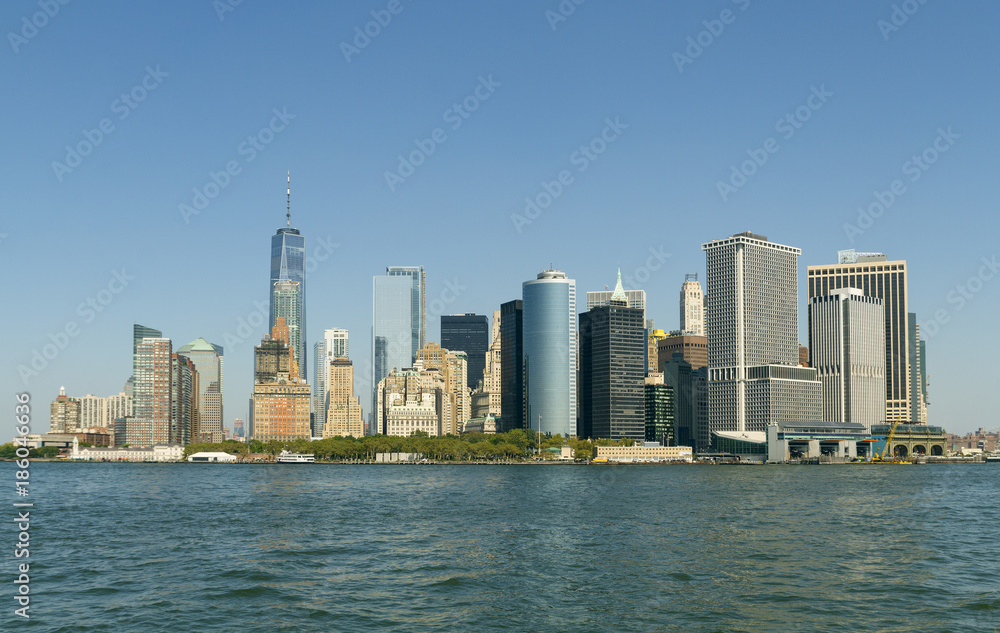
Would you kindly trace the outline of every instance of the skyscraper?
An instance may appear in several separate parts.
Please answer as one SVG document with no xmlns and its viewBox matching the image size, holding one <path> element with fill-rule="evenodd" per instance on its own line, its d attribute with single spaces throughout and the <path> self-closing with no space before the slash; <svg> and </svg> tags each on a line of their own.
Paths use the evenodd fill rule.
<svg viewBox="0 0 1000 633">
<path fill-rule="evenodd" d="M 537 275 L 537 279 L 524 282 L 522 286 L 523 300 L 523 336 L 525 391 L 527 415 L 526 426 L 548 434 L 576 435 L 577 413 L 577 325 L 575 280 L 568 279 L 563 271 L 545 270 Z"/>
<path fill-rule="evenodd" d="M 136 363 L 136 356 L 139 343 L 145 338 L 159 338 L 163 336 L 161 331 L 138 324 L 133 324 L 133 368 Z M 135 375 L 133 374 L 126 383 L 125 388 L 126 395 L 130 397 L 134 395 L 134 387 Z"/>
<path fill-rule="evenodd" d="M 628 307 L 619 272 L 616 288 L 607 306 L 596 306 L 579 315 L 580 357 L 580 436 L 616 439 L 629 438 L 640 441 L 645 438 L 644 395 L 644 379 L 646 372 L 643 352 L 646 344 L 643 310 Z"/>
<path fill-rule="evenodd" d="M 602 291 L 588 291 L 586 294 L 586 308 L 588 311 L 595 307 L 608 306 L 615 290 L 604 290 Z M 641 310 L 643 315 L 644 323 L 646 318 L 646 294 L 645 290 L 623 290 L 626 298 L 627 307 Z"/>
<path fill-rule="evenodd" d="M 471 389 L 475 388 L 483 378 L 483 374 L 486 364 L 486 357 L 489 344 L 489 322 L 487 316 L 470 313 L 462 315 L 441 315 L 441 347 L 453 351 L 464 351 L 468 359 L 468 375 L 467 386 Z"/>
<path fill-rule="evenodd" d="M 203 338 L 199 338 L 177 349 L 177 354 L 187 357 L 193 362 L 198 374 L 198 407 L 197 436 L 192 437 L 192 441 L 217 443 L 223 441 L 223 377 L 223 346 L 212 344 Z"/>
<path fill-rule="evenodd" d="M 680 293 L 680 330 L 682 334 L 690 334 L 698 336 L 705 336 L 704 297 L 701 286 L 697 278 L 697 274 L 686 274 Z"/>
<path fill-rule="evenodd" d="M 159 337 L 143 337 L 135 346 L 133 373 L 134 381 L 133 415 L 116 422 L 114 443 L 119 446 L 126 443 L 132 446 L 150 446 L 154 444 L 180 443 L 182 438 L 174 436 L 172 391 L 173 385 L 173 355 L 171 339 Z"/>
<path fill-rule="evenodd" d="M 644 378 L 644 402 L 645 442 L 657 442 L 664 446 L 677 446 L 675 425 L 676 424 L 674 390 L 671 385 L 665 384 L 663 374 L 655 373 Z"/>
<path fill-rule="evenodd" d="M 500 432 L 526 428 L 524 404 L 523 359 L 523 301 L 519 299 L 500 304 L 500 369 L 501 427 Z"/>
<path fill-rule="evenodd" d="M 353 391 L 354 376 L 353 363 L 345 357 L 335 357 L 329 363 L 327 367 L 329 391 L 325 417 L 322 429 L 322 437 L 350 436 L 360 437 L 364 434 L 361 407 L 358 398 L 354 396 Z"/>
<path fill-rule="evenodd" d="M 926 397 L 926 341 L 920 339 L 920 326 L 917 320 L 916 314 L 911 312 L 908 316 L 908 329 L 910 368 L 910 396 L 911 424 L 927 425 Z"/>
<path fill-rule="evenodd" d="M 391 277 L 404 277 L 408 279 L 410 284 L 411 338 L 411 364 L 416 358 L 417 350 L 423 347 L 426 341 L 426 276 L 423 266 L 391 266 L 386 268 L 386 276 Z"/>
<path fill-rule="evenodd" d="M 885 314 L 886 402 L 885 420 L 892 422 L 897 416 L 904 421 L 911 420 L 910 383 L 910 354 L 908 316 L 907 272 L 905 260 L 887 260 L 886 255 L 879 253 L 858 253 L 852 250 L 838 252 L 838 264 L 807 266 L 808 298 L 828 295 L 834 290 L 848 287 L 860 289 L 865 295 L 882 299 Z M 812 351 L 813 345 L 811 340 L 808 346 Z"/>
<path fill-rule="evenodd" d="M 293 354 L 300 368 L 300 378 L 307 380 L 306 343 L 307 339 L 306 322 L 305 246 L 299 230 L 290 226 L 290 175 L 288 175 L 286 226 L 278 229 L 271 239 L 270 283 L 268 291 L 270 299 L 269 318 L 269 328 L 273 328 L 278 317 L 284 316 L 290 328 L 295 327 Z M 278 282 L 297 282 L 297 301 L 290 301 L 286 294 L 291 291 L 292 286 Z"/>
<path fill-rule="evenodd" d="M 387 276 L 373 276 L 373 314 L 371 379 L 372 393 L 372 412 L 376 406 L 376 391 L 378 383 L 394 368 L 400 370 L 412 366 L 417 350 L 412 348 L 413 334 L 413 311 L 412 296 L 413 280 L 407 276 Z"/>
<path fill-rule="evenodd" d="M 324 331 L 324 338 L 316 343 L 314 347 L 315 366 L 313 388 L 314 436 L 320 436 L 326 423 L 327 415 L 327 405 L 330 389 L 329 385 L 330 363 L 337 358 L 348 359 L 349 353 L 348 329 L 330 328 Z M 353 389 L 353 367 L 352 365 L 351 378 Z"/>
<path fill-rule="evenodd" d="M 831 291 L 830 295 L 813 297 L 809 303 L 809 317 L 812 360 L 811 365 L 816 369 L 823 388 L 823 421 L 830 422 L 863 424 L 870 432 L 872 425 L 885 423 L 885 379 L 884 310 L 880 299 L 866 296 L 858 289 L 843 288 Z"/>
<path fill-rule="evenodd" d="M 821 389 L 815 370 L 798 366 L 797 258 L 801 250 L 772 242 L 748 231 L 701 245 L 707 257 L 708 323 L 709 412 L 711 432 L 759 433 L 761 439 L 767 425 L 782 421 L 821 420 Z"/>
<path fill-rule="evenodd" d="M 283 319 L 279 316 L 270 336 L 266 336 L 255 350 L 255 380 L 252 401 L 252 437 L 265 442 L 271 440 L 288 441 L 301 438 L 309 439 L 312 434 L 310 419 L 310 386 L 298 376 L 298 369 L 293 352 L 288 346 L 288 331 Z"/>
</svg>

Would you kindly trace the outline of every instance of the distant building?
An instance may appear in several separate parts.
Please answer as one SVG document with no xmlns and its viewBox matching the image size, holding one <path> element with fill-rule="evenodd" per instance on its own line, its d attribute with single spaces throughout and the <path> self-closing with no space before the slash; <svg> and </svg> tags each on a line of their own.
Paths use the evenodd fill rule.
<svg viewBox="0 0 1000 633">
<path fill-rule="evenodd" d="M 546 270 L 537 275 L 536 279 L 522 283 L 523 303 L 523 331 L 525 390 L 528 428 L 539 429 L 541 433 L 567 436 L 576 435 L 577 413 L 577 325 L 575 280 L 569 279 L 562 271 Z"/>
<path fill-rule="evenodd" d="M 392 369 L 401 370 L 411 366 L 416 358 L 417 347 L 412 347 L 414 327 L 419 334 L 421 325 L 413 320 L 421 318 L 419 314 L 414 314 L 413 297 L 413 279 L 407 276 L 393 275 L 373 276 L 373 313 L 371 377 L 372 393 L 372 412 L 376 407 L 376 386 Z"/>
<path fill-rule="evenodd" d="M 76 460 L 101 461 L 152 462 L 180 462 L 183 458 L 184 447 L 179 444 L 172 444 L 168 445 L 160 444 L 144 447 L 115 448 L 111 447 L 99 447 L 79 448 L 79 441 L 74 441 L 69 458 Z"/>
<path fill-rule="evenodd" d="M 875 297 L 867 297 L 858 289 L 844 288 L 831 291 L 830 295 L 813 297 L 809 304 L 810 339 L 812 346 L 812 361 L 822 385 L 822 420 L 832 423 L 857 423 L 868 431 L 876 424 L 885 423 L 885 349 L 884 310 L 881 300 Z"/>
<path fill-rule="evenodd" d="M 327 380 L 329 387 L 328 401 L 322 434 L 323 438 L 340 436 L 345 437 L 350 436 L 358 438 L 364 436 L 364 427 L 359 399 L 354 396 L 354 371 L 353 364 L 348 358 L 335 358 L 329 363 Z"/>
<path fill-rule="evenodd" d="M 190 388 L 197 381 L 196 370 L 190 361 L 180 362 L 173 353 L 171 339 L 159 337 L 146 337 L 134 344 L 133 391 L 133 415 L 115 420 L 114 439 L 115 446 L 145 447 L 161 444 L 182 444 L 190 441 L 190 431 L 196 419 L 197 400 L 196 392 L 178 393 L 178 388 Z"/>
<path fill-rule="evenodd" d="M 418 371 L 429 370 L 437 370 L 444 381 L 446 394 L 450 401 L 450 414 L 447 419 L 442 419 L 442 433 L 458 435 L 464 427 L 465 423 L 471 416 L 471 401 L 467 384 L 467 361 L 465 353 L 461 351 L 453 352 L 437 345 L 432 341 L 418 351 L 415 367 Z"/>
<path fill-rule="evenodd" d="M 479 382 L 483 377 L 490 340 L 489 322 L 486 316 L 469 313 L 461 315 L 442 315 L 440 324 L 441 334 L 441 346 L 452 351 L 465 351 L 468 360 L 467 379 L 467 388 L 472 389 L 477 388 Z"/>
<path fill-rule="evenodd" d="M 501 433 L 516 429 L 527 429 L 524 394 L 523 335 L 523 301 L 519 299 L 500 304 L 500 354 L 501 360 L 500 367 Z"/>
<path fill-rule="evenodd" d="M 672 331 L 669 335 L 659 338 L 657 342 L 658 346 L 657 357 L 660 361 L 657 371 L 662 371 L 662 363 L 672 359 L 675 354 L 680 354 L 685 361 L 691 364 L 693 369 L 706 367 L 708 363 L 708 338 L 704 336 L 691 334 L 683 334 L 678 331 Z"/>
<path fill-rule="evenodd" d="M 473 433 L 494 434 L 498 432 L 497 417 L 490 415 L 471 418 L 466 422 L 463 433 Z"/>
<path fill-rule="evenodd" d="M 255 347 L 255 383 L 251 402 L 253 438 L 265 442 L 272 440 L 286 441 L 311 438 L 310 409 L 311 397 L 309 384 L 298 378 L 297 363 L 288 345 L 288 333 L 282 317 L 278 317 L 270 337 L 265 337 L 259 346 Z"/>
<path fill-rule="evenodd" d="M 663 362 L 661 366 L 664 385 L 672 387 L 674 417 L 673 428 L 676 445 L 695 447 L 699 451 L 707 451 L 711 442 L 708 412 L 707 368 L 694 369 L 690 363 L 684 360 L 680 353 L 675 353 L 672 358 Z"/>
<path fill-rule="evenodd" d="M 60 387 L 60 392 L 56 399 L 50 404 L 50 414 L 49 433 L 60 433 L 71 432 L 80 426 L 80 403 L 76 400 L 66 395 L 64 387 Z"/>
<path fill-rule="evenodd" d="M 234 439 L 242 439 L 246 438 L 246 430 L 244 425 L 244 421 L 240 418 L 235 418 L 233 424 L 233 431 L 232 435 Z"/>
<path fill-rule="evenodd" d="M 792 419 L 820 419 L 822 394 L 815 370 L 798 366 L 798 257 L 800 249 L 771 242 L 764 236 L 748 231 L 701 245 L 707 259 L 708 311 L 709 410 L 711 431 L 751 432 L 762 435 L 769 424 Z"/>
<path fill-rule="evenodd" d="M 224 359 L 222 346 L 209 343 L 205 338 L 199 338 L 177 349 L 177 354 L 186 357 L 192 361 L 198 373 L 198 408 L 197 434 L 191 441 L 217 443 L 223 441 L 223 363 Z"/>
<path fill-rule="evenodd" d="M 278 229 L 271 239 L 270 249 L 269 316 L 269 328 L 273 328 L 279 317 L 283 317 L 290 332 L 289 341 L 294 351 L 292 355 L 301 368 L 299 375 L 303 381 L 308 380 L 306 348 L 307 335 L 306 320 L 306 302 L 305 239 L 298 229 L 290 226 L 290 177 L 289 175 L 287 191 L 286 226 Z"/>
<path fill-rule="evenodd" d="M 653 374 L 646 377 L 644 381 L 644 403 L 645 441 L 658 443 L 664 446 L 676 446 L 674 398 L 674 390 L 672 386 L 664 383 L 663 374 Z"/>
<path fill-rule="evenodd" d="M 910 361 L 910 374 L 909 382 L 910 396 L 911 424 L 922 425 L 927 424 L 927 387 L 926 364 L 926 341 L 920 340 L 920 327 L 915 313 L 910 312 L 908 316 L 908 338 Z"/>
<path fill-rule="evenodd" d="M 629 463 L 652 462 L 691 462 L 693 458 L 693 449 L 689 446 L 651 446 L 641 443 L 630 447 L 622 446 L 596 446 L 596 460 L 605 460 L 610 462 Z"/>
<path fill-rule="evenodd" d="M 389 277 L 405 278 L 408 282 L 410 291 L 411 353 L 411 362 L 415 361 L 417 351 L 425 345 L 427 333 L 426 320 L 426 273 L 423 266 L 388 266 L 385 273 Z"/>
<path fill-rule="evenodd" d="M 613 439 L 630 438 L 641 441 L 645 436 L 644 399 L 643 380 L 647 369 L 643 361 L 646 342 L 644 316 L 642 310 L 628 307 L 619 270 L 617 285 L 608 305 L 595 307 L 579 315 L 580 353 L 580 436 Z"/>
<path fill-rule="evenodd" d="M 472 394 L 472 417 L 481 417 L 488 416 L 500 418 L 502 410 L 501 376 L 502 360 L 501 316 L 499 310 L 493 312 L 492 337 L 486 357 L 486 363 L 482 375 L 482 382 Z"/>
<path fill-rule="evenodd" d="M 347 329 L 336 328 L 324 329 L 324 338 L 315 344 L 314 349 L 315 368 L 314 373 L 312 410 L 314 415 L 313 436 L 321 436 L 327 418 L 327 403 L 329 396 L 329 388 L 328 384 L 330 363 L 336 358 L 341 358 L 345 359 L 349 357 L 349 334 Z"/>
<path fill-rule="evenodd" d="M 907 269 L 905 260 L 888 260 L 883 253 L 857 253 L 851 250 L 838 252 L 838 264 L 807 266 L 808 299 L 818 296 L 825 296 L 835 289 L 849 287 L 860 289 L 865 295 L 881 299 L 885 310 L 886 378 L 886 412 L 884 417 L 888 422 L 898 417 L 905 421 L 911 419 L 910 368 L 911 364 L 908 319 Z M 814 346 L 810 340 L 810 350 Z"/>
<path fill-rule="evenodd" d="M 704 305 L 704 295 L 696 274 L 686 274 L 680 293 L 680 333 L 702 337 L 706 336 Z"/>
<path fill-rule="evenodd" d="M 645 290 L 624 290 L 627 307 L 641 310 L 644 324 L 646 320 L 646 294 Z M 610 302 L 615 290 L 605 290 L 603 291 L 588 291 L 586 294 L 586 309 L 588 311 L 595 307 L 607 306 Z"/>
<path fill-rule="evenodd" d="M 799 366 L 806 367 L 810 367 L 809 358 L 809 348 L 800 344 L 799 345 Z"/>
<path fill-rule="evenodd" d="M 199 428 L 201 413 L 199 407 L 200 377 L 192 359 L 174 352 L 171 356 L 171 376 L 170 399 L 171 405 L 170 442 L 185 445 L 215 436 L 221 441 L 221 431 L 210 432 L 202 434 Z"/>
<path fill-rule="evenodd" d="M 132 415 L 132 396 L 127 394 L 124 389 L 119 394 L 106 397 L 99 397 L 89 394 L 75 399 L 80 402 L 80 426 L 84 428 L 102 428 L 113 430 L 115 419 L 122 418 Z"/>
</svg>

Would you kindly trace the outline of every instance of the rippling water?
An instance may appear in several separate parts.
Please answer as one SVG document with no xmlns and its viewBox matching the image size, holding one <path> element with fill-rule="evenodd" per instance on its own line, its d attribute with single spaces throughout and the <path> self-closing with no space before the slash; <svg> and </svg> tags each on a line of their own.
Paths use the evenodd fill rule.
<svg viewBox="0 0 1000 633">
<path fill-rule="evenodd" d="M 681 631 L 1000 631 L 1000 465 L 678 466 L 394 466 L 33 463 L 32 472 L 31 620 L 26 628 L 56 631 Z M 0 622 L 11 623 L 12 598 Z M 17 534 L 6 528 L 9 546 Z"/>
</svg>

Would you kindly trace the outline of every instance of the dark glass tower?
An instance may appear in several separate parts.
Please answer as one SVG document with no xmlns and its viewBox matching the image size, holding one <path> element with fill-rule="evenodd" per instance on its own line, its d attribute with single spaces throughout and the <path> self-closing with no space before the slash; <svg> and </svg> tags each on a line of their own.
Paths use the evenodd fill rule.
<svg viewBox="0 0 1000 633">
<path fill-rule="evenodd" d="M 271 239 L 271 256 L 269 293 L 269 333 L 274 326 L 278 316 L 284 316 L 289 323 L 296 321 L 285 315 L 276 313 L 276 293 L 285 292 L 290 285 L 286 284 L 275 285 L 281 282 L 298 282 L 298 299 L 297 306 L 298 340 L 293 351 L 298 365 L 300 378 L 307 381 L 306 343 L 308 339 L 306 329 L 306 316 L 305 251 L 304 238 L 297 229 L 290 226 L 290 176 L 289 174 L 288 194 L 288 206 L 286 212 L 286 227 L 278 229 Z"/>
<path fill-rule="evenodd" d="M 440 346 L 451 351 L 464 351 L 467 355 L 467 386 L 472 389 L 476 388 L 479 381 L 483 379 L 483 373 L 486 363 L 486 356 L 489 345 L 489 322 L 487 316 L 468 313 L 462 315 L 441 315 L 441 333 Z"/>
<path fill-rule="evenodd" d="M 500 389 L 501 393 L 501 420 L 503 433 L 514 429 L 525 429 L 523 368 L 523 313 L 522 300 L 514 300 L 500 305 L 501 369 Z"/>
</svg>

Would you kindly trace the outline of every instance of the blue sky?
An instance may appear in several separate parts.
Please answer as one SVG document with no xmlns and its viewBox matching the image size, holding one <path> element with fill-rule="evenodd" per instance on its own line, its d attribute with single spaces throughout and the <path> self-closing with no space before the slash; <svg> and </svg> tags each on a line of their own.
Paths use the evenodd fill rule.
<svg viewBox="0 0 1000 633">
<path fill-rule="evenodd" d="M 225 422 L 245 415 L 252 384 L 252 348 L 265 330 L 255 315 L 267 297 L 269 237 L 284 223 L 286 171 L 292 173 L 292 217 L 316 260 L 308 280 L 308 338 L 314 343 L 326 327 L 347 327 L 358 374 L 368 367 L 372 277 L 391 265 L 424 265 L 427 271 L 430 338 L 439 338 L 439 313 L 490 313 L 550 263 L 576 279 L 579 295 L 614 284 L 616 266 L 648 294 L 648 314 L 665 330 L 678 326 L 678 293 L 685 273 L 705 271 L 701 243 L 748 229 L 800 249 L 801 339 L 806 341 L 805 266 L 834 262 L 839 249 L 883 252 L 909 263 L 910 308 L 929 331 L 930 421 L 955 432 L 998 427 L 994 393 L 998 299 L 996 150 L 1000 6 L 993 2 L 773 2 L 716 0 L 702 3 L 518 2 L 277 2 L 53 3 L 17 0 L 0 5 L 0 70 L 4 79 L 0 257 L 5 277 L 0 385 L 7 398 L 28 390 L 36 404 L 35 431 L 47 428 L 47 406 L 63 384 L 71 395 L 117 393 L 131 372 L 131 324 L 159 328 L 179 346 L 201 336 L 226 347 Z M 52 341 L 65 343 L 35 376 L 17 370 Z M 885 203 L 883 213 L 859 221 L 858 208 Z M 526 214 L 526 198 L 549 204 Z M 421 162 L 409 172 L 398 156 Z M 356 389 L 366 395 L 368 382 L 359 374 Z M 753 174 L 730 181 L 734 167 Z M 68 157 L 67 145 L 88 155 Z"/>
</svg>

